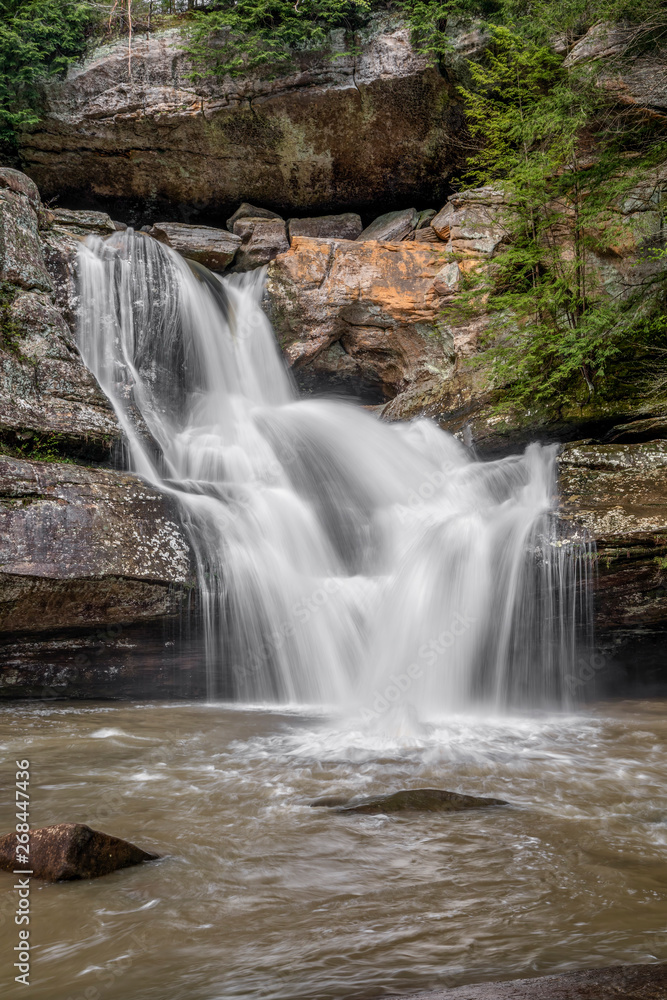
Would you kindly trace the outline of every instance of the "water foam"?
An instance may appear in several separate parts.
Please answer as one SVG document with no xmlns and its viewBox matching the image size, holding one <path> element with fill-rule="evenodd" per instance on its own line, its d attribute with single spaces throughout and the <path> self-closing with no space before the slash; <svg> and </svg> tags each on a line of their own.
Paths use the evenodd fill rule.
<svg viewBox="0 0 667 1000">
<path fill-rule="evenodd" d="M 208 656 L 210 697 L 244 702 L 325 705 L 347 715 L 360 713 L 366 725 L 405 731 L 415 720 L 483 706 L 491 712 L 508 707 L 569 705 L 568 678 L 588 619 L 590 546 L 584 539 L 564 535 L 554 514 L 556 448 L 533 445 L 522 455 L 491 462 L 477 462 L 460 442 L 425 419 L 389 426 L 353 404 L 325 399 L 298 399 L 261 305 L 264 272 L 221 279 L 144 235 L 127 230 L 104 241 L 92 237 L 79 255 L 80 292 L 79 343 L 82 356 L 113 404 L 127 439 L 132 469 L 179 501 L 195 554 Z"/>
</svg>

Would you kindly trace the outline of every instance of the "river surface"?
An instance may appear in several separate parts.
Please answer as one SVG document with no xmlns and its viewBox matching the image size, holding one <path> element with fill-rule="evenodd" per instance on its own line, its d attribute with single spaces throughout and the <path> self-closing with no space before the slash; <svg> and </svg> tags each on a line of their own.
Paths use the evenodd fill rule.
<svg viewBox="0 0 667 1000">
<path fill-rule="evenodd" d="M 276 712 L 207 704 L 50 704 L 11 706 L 0 713 L 2 767 L 0 831 L 13 829 L 14 759 L 31 761 L 31 826 L 66 821 L 83 822 L 163 854 L 163 860 L 89 882 L 31 885 L 32 977 L 29 992 L 7 978 L 1 996 L 49 1000 L 257 1000 L 332 1000 L 381 997 L 385 994 L 613 964 L 667 960 L 667 702 L 651 701 L 598 706 L 581 715 L 478 719 L 461 716 L 393 738 L 366 735 L 313 712 Z M 345 816 L 308 806 L 309 799 L 326 794 L 368 794 L 424 785 L 505 798 L 510 807 L 437 815 Z M 1 873 L 3 979 L 16 937 L 12 875 Z"/>
</svg>

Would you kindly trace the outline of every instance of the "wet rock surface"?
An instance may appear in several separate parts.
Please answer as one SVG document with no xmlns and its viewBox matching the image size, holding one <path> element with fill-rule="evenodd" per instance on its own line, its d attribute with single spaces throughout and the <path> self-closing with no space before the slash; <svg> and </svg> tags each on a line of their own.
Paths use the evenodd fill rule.
<svg viewBox="0 0 667 1000">
<path fill-rule="evenodd" d="M 564 447 L 559 458 L 560 511 L 565 518 L 585 526 L 595 538 L 597 547 L 596 626 L 599 632 L 606 633 L 667 622 L 667 440 L 644 443 L 613 444 L 573 443 Z"/>
<path fill-rule="evenodd" d="M 419 812 L 452 812 L 486 807 L 507 805 L 507 801 L 491 798 L 470 796 L 444 790 L 427 788 L 403 790 L 385 795 L 374 796 L 358 800 L 347 801 L 334 797 L 317 799 L 310 804 L 314 807 L 334 807 L 338 813 L 349 814 L 385 814 Z"/>
<path fill-rule="evenodd" d="M 92 829 L 86 825 L 73 823 L 62 823 L 31 830 L 29 836 L 29 868 L 33 877 L 49 881 L 68 881 L 101 877 L 117 870 L 158 859 L 160 855 L 142 849 L 127 841 Z M 13 872 L 17 867 L 16 854 L 16 832 L 0 838 L 0 870 Z"/>
<path fill-rule="evenodd" d="M 161 494 L 133 475 L 67 464 L 26 461 L 0 456 L 0 632 L 9 633 L 89 625 L 125 623 L 177 613 L 192 583 L 189 547 L 178 519 L 178 510 Z"/>
<path fill-rule="evenodd" d="M 5 306 L 0 339 L 0 441 L 17 452 L 63 454 L 94 460 L 107 460 L 120 435 L 113 409 L 78 354 L 74 338 L 74 261 L 80 241 L 93 233 L 112 233 L 112 221 L 100 214 L 44 210 L 34 183 L 22 173 L 8 168 L 0 168 L 0 279 Z"/>
<path fill-rule="evenodd" d="M 241 245 L 241 240 L 239 236 L 226 230 L 213 227 L 188 225 L 174 222 L 159 222 L 154 224 L 150 230 L 150 235 L 175 250 L 183 256 L 196 261 L 214 271 L 223 271 L 231 264 Z"/>
<path fill-rule="evenodd" d="M 189 700 L 207 698 L 206 662 L 202 627 L 191 608 L 183 608 L 182 614 L 174 614 L 126 624 L 117 622 L 107 624 L 103 620 L 92 626 L 6 631 L 0 632 L 0 700 L 37 699 L 46 702 L 68 699 L 127 701 L 141 699 Z"/>
<path fill-rule="evenodd" d="M 566 973 L 559 975 L 501 982 L 483 983 L 425 993 L 411 994 L 411 1000 L 663 1000 L 667 993 L 667 966 L 663 964 L 620 966 Z"/>
</svg>

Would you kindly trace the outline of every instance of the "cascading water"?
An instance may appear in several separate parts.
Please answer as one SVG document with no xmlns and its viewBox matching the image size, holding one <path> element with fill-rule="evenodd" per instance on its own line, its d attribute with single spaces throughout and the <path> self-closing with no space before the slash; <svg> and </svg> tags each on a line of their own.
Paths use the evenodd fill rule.
<svg viewBox="0 0 667 1000">
<path fill-rule="evenodd" d="M 206 634 L 211 697 L 256 702 L 295 702 L 364 709 L 369 719 L 382 717 L 399 703 L 424 717 L 483 704 L 492 708 L 567 704 L 567 675 L 575 659 L 577 638 L 588 623 L 590 549 L 586 540 L 559 537 L 558 522 L 550 512 L 555 492 L 555 448 L 531 445 L 524 455 L 486 463 L 475 461 L 458 441 L 427 420 L 389 426 L 351 403 L 297 399 L 260 302 L 264 273 L 220 279 L 146 236 L 128 231 L 105 240 L 91 238 L 80 254 L 80 350 L 113 404 L 127 438 L 133 470 L 179 499 L 195 552 Z"/>
</svg>

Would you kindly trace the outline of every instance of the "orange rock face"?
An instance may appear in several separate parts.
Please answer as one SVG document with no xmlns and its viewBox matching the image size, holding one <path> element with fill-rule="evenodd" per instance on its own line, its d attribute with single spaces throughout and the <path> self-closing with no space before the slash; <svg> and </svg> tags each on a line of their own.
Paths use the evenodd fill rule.
<svg viewBox="0 0 667 1000">
<path fill-rule="evenodd" d="M 437 372 L 442 376 L 454 365 L 454 342 L 446 320 L 446 310 L 457 284 L 450 271 L 457 266 L 440 246 L 415 242 L 351 241 L 296 237 L 289 251 L 276 258 L 269 267 L 267 296 L 272 319 L 289 363 L 297 369 L 307 365 L 313 370 L 376 383 L 389 398 Z M 447 267 L 447 280 L 443 281 L 441 273 Z"/>
</svg>

